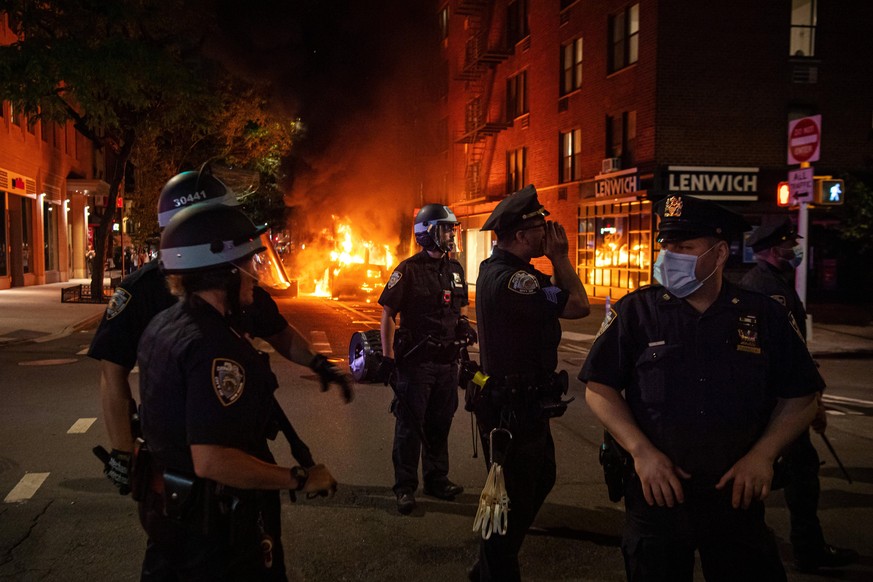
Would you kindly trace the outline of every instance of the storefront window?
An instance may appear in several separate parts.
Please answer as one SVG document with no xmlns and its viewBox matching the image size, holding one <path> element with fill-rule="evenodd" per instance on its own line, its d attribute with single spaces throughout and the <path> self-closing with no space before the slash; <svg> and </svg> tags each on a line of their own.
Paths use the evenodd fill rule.
<svg viewBox="0 0 873 582">
<path fill-rule="evenodd" d="M 591 296 L 616 298 L 651 282 L 652 235 L 651 206 L 648 201 L 634 202 L 593 204 L 580 207 L 577 260 L 577 271 Z"/>
<path fill-rule="evenodd" d="M 33 238 L 32 224 L 33 208 L 32 200 L 28 198 L 20 198 L 21 202 L 22 234 L 22 273 L 31 273 L 33 268 L 31 255 Z"/>
<path fill-rule="evenodd" d="M 58 271 L 58 213 L 55 205 L 48 202 L 43 202 L 43 232 L 45 244 L 44 249 L 45 271 Z"/>
<path fill-rule="evenodd" d="M 6 228 L 7 219 L 6 214 L 6 195 L 4 192 L 0 192 L 0 276 L 8 276 L 7 257 L 7 244 L 8 244 Z"/>
</svg>

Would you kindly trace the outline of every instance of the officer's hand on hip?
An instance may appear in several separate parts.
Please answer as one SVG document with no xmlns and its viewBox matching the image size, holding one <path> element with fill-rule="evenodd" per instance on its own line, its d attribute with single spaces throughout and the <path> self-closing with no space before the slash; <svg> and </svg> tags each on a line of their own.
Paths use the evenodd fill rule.
<svg viewBox="0 0 873 582">
<path fill-rule="evenodd" d="M 327 357 L 321 354 L 316 354 L 311 362 L 309 366 L 319 377 L 321 384 L 321 391 L 328 391 L 330 384 L 336 384 L 340 389 L 343 400 L 347 403 L 352 402 L 354 395 L 351 377 L 347 374 L 343 373 L 339 368 L 329 361 Z"/>
<path fill-rule="evenodd" d="M 565 229 L 559 223 L 552 221 L 548 221 L 545 226 L 544 253 L 550 261 L 568 256 L 569 248 L 569 241 Z"/>
<path fill-rule="evenodd" d="M 118 488 L 121 495 L 126 495 L 130 493 L 130 477 L 131 453 L 121 451 L 113 448 L 107 461 L 104 466 L 104 475 Z"/>
</svg>

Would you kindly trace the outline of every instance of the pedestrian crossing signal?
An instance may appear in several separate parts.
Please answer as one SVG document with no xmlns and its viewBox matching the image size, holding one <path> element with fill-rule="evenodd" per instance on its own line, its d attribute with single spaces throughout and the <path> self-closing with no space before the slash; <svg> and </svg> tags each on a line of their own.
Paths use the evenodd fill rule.
<svg viewBox="0 0 873 582">
<path fill-rule="evenodd" d="M 843 179 L 815 179 L 814 204 L 825 205 L 842 205 L 844 202 L 845 186 Z"/>
<path fill-rule="evenodd" d="M 790 188 L 788 182 L 783 181 L 778 183 L 777 190 L 777 205 L 781 207 L 786 207 L 790 205 Z"/>
</svg>

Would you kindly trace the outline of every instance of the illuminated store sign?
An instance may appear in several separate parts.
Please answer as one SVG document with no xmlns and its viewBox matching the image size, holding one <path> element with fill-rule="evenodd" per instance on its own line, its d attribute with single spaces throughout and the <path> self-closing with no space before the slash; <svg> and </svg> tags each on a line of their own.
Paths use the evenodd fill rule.
<svg viewBox="0 0 873 582">
<path fill-rule="evenodd" d="M 689 193 L 713 198 L 731 200 L 756 200 L 758 196 L 758 168 L 709 167 L 687 166 L 669 166 L 667 174 L 667 190 L 672 193 Z"/>
<path fill-rule="evenodd" d="M 639 179 L 636 168 L 632 168 L 621 172 L 612 173 L 607 177 L 600 179 L 595 178 L 595 197 L 603 197 L 616 196 L 634 193 L 639 190 Z"/>
</svg>

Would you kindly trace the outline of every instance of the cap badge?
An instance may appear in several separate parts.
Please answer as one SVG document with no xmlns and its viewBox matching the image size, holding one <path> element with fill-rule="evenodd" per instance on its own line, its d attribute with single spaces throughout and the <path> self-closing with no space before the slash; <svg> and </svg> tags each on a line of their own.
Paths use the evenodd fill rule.
<svg viewBox="0 0 873 582">
<path fill-rule="evenodd" d="M 666 201 L 664 217 L 681 217 L 683 208 L 683 202 L 682 198 L 675 196 L 669 196 Z"/>
</svg>

